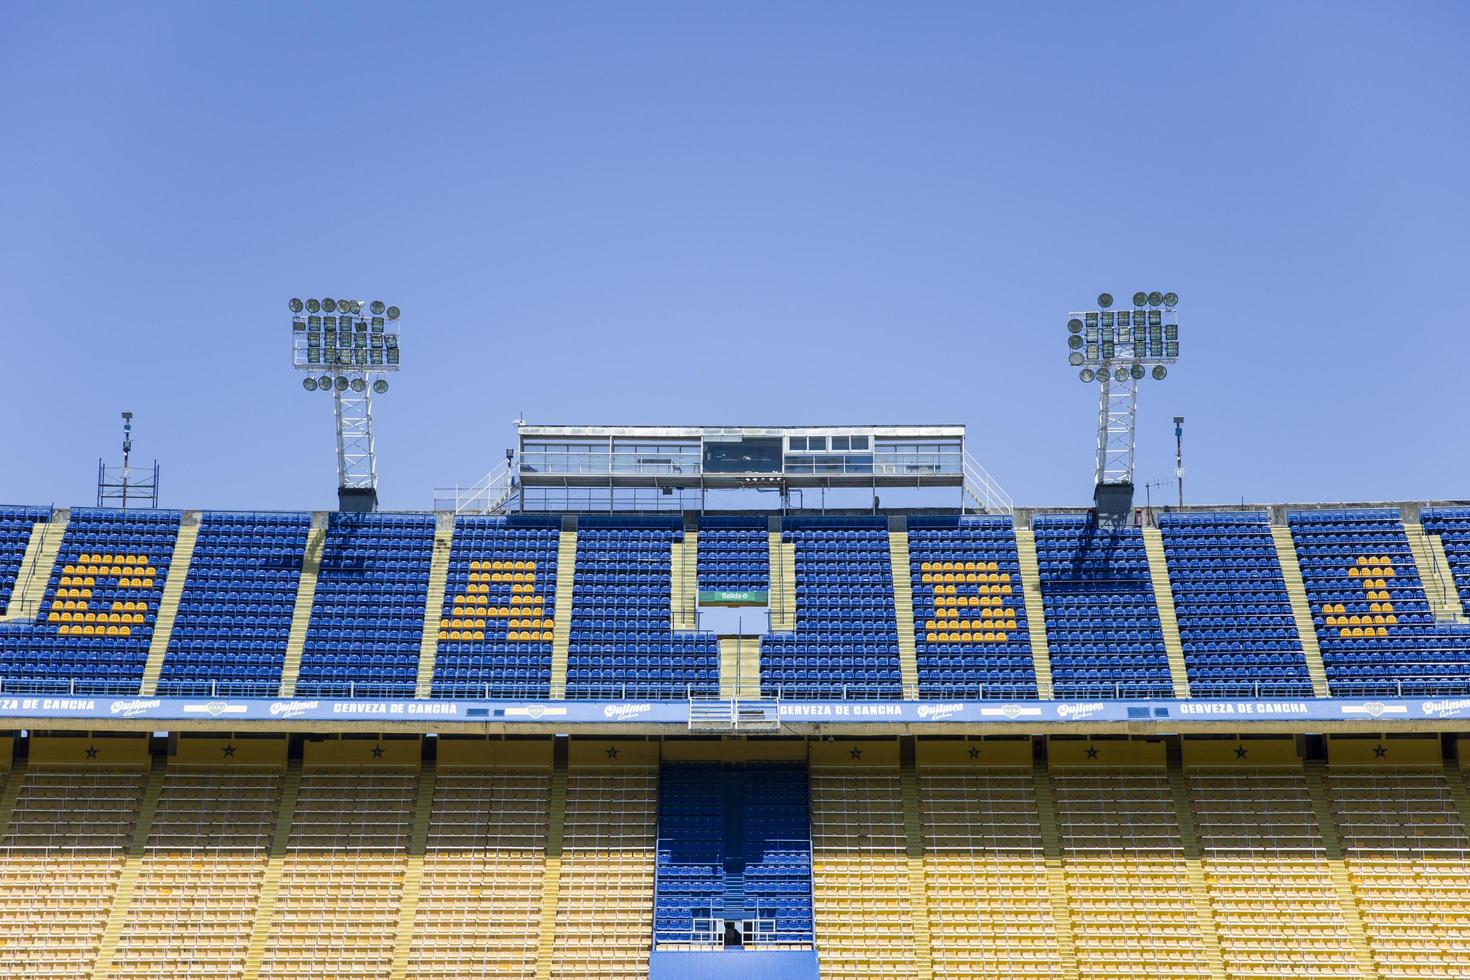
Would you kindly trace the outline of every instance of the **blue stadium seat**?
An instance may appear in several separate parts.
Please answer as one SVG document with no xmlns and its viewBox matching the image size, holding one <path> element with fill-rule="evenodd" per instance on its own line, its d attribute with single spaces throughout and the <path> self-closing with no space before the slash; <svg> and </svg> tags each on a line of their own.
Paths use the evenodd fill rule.
<svg viewBox="0 0 1470 980">
<path fill-rule="evenodd" d="M 1160 524 L 1191 693 L 1193 697 L 1312 696 L 1312 687 L 1267 515 L 1263 512 L 1164 514 Z"/>
<path fill-rule="evenodd" d="M 0 506 L 0 611 L 4 610 L 8 604 L 23 562 L 25 552 L 34 526 L 39 523 L 48 522 L 50 518 L 50 509 L 34 507 Z"/>
<path fill-rule="evenodd" d="M 763 515 L 745 516 L 741 515 L 721 516 L 710 515 L 701 518 L 699 527 L 697 573 L 699 590 L 743 590 L 764 591 L 769 588 L 769 562 L 768 519 Z"/>
</svg>

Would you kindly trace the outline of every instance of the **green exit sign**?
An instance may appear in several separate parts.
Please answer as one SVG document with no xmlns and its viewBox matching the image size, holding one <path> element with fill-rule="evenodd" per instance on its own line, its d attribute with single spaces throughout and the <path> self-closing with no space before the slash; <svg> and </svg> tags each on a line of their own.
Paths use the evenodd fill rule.
<svg viewBox="0 0 1470 980">
<path fill-rule="evenodd" d="M 701 590 L 698 595 L 699 605 L 726 606 L 763 606 L 768 605 L 768 590 Z"/>
</svg>

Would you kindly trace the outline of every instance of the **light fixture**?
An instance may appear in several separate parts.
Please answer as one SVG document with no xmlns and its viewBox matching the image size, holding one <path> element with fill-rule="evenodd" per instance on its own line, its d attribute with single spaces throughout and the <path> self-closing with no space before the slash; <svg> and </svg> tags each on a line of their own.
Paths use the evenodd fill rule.
<svg viewBox="0 0 1470 980">
<path fill-rule="evenodd" d="M 327 375 L 323 375 L 318 380 L 318 388 L 321 390 L 330 392 L 332 389 L 332 378 Z"/>
<path fill-rule="evenodd" d="M 397 320 L 400 315 L 400 311 L 398 307 L 394 306 L 388 306 L 386 310 L 386 315 L 389 320 Z"/>
<path fill-rule="evenodd" d="M 308 312 L 313 313 L 319 313 L 321 310 L 321 305 L 317 299 L 311 298 L 306 301 L 306 307 Z"/>
<path fill-rule="evenodd" d="M 1166 368 L 1162 365 L 1156 365 L 1152 371 L 1152 376 L 1154 380 L 1163 380 L 1167 374 Z"/>
<path fill-rule="evenodd" d="M 294 313 L 300 313 L 303 309 L 303 302 L 298 298 L 292 298 L 289 302 L 289 308 Z"/>
<path fill-rule="evenodd" d="M 336 311 L 337 305 L 335 300 L 331 298 L 322 299 L 322 306 L 325 311 L 329 313 L 332 313 Z"/>
<path fill-rule="evenodd" d="M 369 309 L 373 315 L 383 315 L 385 308 L 385 304 L 380 300 L 376 299 L 371 301 Z"/>
<path fill-rule="evenodd" d="M 363 378 L 359 377 L 351 380 L 350 385 L 351 389 L 355 392 L 361 393 L 367 388 L 366 382 Z"/>
<path fill-rule="evenodd" d="M 1136 380 L 1143 379 L 1145 376 L 1145 370 L 1143 366 L 1135 363 L 1130 369 L 1130 374 L 1132 378 Z"/>
<path fill-rule="evenodd" d="M 303 387 L 308 391 L 313 391 L 317 389 L 318 385 L 317 379 L 308 375 L 302 380 Z"/>
<path fill-rule="evenodd" d="M 1119 366 L 1114 371 L 1114 380 L 1121 382 L 1127 380 L 1129 376 L 1129 369 L 1125 367 Z"/>
<path fill-rule="evenodd" d="M 1158 306 L 1163 302 L 1163 297 L 1161 293 L 1157 291 L 1151 291 L 1147 298 L 1149 305 L 1154 306 Z"/>
<path fill-rule="evenodd" d="M 1107 309 L 1111 307 L 1113 302 L 1112 294 L 1105 292 L 1098 295 L 1097 301 L 1098 305 L 1101 309 Z"/>
<path fill-rule="evenodd" d="M 1082 336 L 1076 333 L 1068 335 L 1068 347 L 1074 350 L 1081 348 L 1083 345 L 1084 341 Z"/>
<path fill-rule="evenodd" d="M 1133 305 L 1136 307 L 1141 307 L 1147 304 L 1147 294 L 1141 291 L 1138 291 L 1133 296 Z"/>
<path fill-rule="evenodd" d="M 1163 304 L 1167 307 L 1171 308 L 1177 305 L 1179 300 L 1178 294 L 1173 292 L 1166 292 L 1163 297 Z"/>
<path fill-rule="evenodd" d="M 1083 323 L 1081 319 L 1074 317 L 1069 319 L 1068 324 L 1068 328 L 1071 333 L 1079 333 L 1083 327 Z"/>
<path fill-rule="evenodd" d="M 1084 363 L 1084 358 L 1081 352 L 1073 350 L 1069 355 L 1069 363 L 1073 366 L 1080 366 Z"/>
<path fill-rule="evenodd" d="M 373 382 L 373 391 L 377 394 L 385 394 L 389 389 L 389 385 L 388 380 L 380 379 Z"/>
<path fill-rule="evenodd" d="M 1094 369 L 1083 367 L 1079 373 L 1079 377 L 1082 382 L 1087 383 L 1094 381 L 1095 377 Z"/>
</svg>

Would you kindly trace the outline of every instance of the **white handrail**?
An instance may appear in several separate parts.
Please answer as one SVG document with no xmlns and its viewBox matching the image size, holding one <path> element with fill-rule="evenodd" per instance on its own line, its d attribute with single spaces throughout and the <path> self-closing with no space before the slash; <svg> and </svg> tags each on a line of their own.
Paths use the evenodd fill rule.
<svg viewBox="0 0 1470 980">
<path fill-rule="evenodd" d="M 964 487 L 969 496 L 987 512 L 1002 513 L 1009 515 L 1013 513 L 1013 499 L 995 480 L 967 451 L 964 458 Z"/>
</svg>

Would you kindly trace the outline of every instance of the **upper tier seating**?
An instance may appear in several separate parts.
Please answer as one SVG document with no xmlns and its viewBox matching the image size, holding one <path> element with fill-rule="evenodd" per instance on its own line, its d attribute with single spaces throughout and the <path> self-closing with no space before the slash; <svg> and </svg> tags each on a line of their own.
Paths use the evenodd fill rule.
<svg viewBox="0 0 1470 980">
<path fill-rule="evenodd" d="M 1267 516 L 1264 512 L 1204 514 L 1165 514 L 1160 522 L 1179 631 L 1193 697 L 1311 696 L 1311 683 Z"/>
<path fill-rule="evenodd" d="M 1334 695 L 1460 695 L 1470 691 L 1470 628 L 1435 622 L 1397 509 L 1372 510 L 1295 512 L 1288 516 L 1330 688 Z"/>
<path fill-rule="evenodd" d="M 964 697 L 1033 698 L 1038 695 L 1013 527 L 1010 517 L 946 518 L 913 517 L 907 521 L 918 677 L 921 697 Z"/>
<path fill-rule="evenodd" d="M 45 508 L 0 506 L 0 612 L 4 611 L 11 598 L 33 528 L 37 523 L 49 521 L 50 511 Z"/>
<path fill-rule="evenodd" d="M 9 690 L 135 695 L 140 684 L 180 522 L 179 511 L 80 509 L 73 510 L 35 622 L 0 627 L 0 674 Z"/>
<path fill-rule="evenodd" d="M 698 539 L 697 579 L 700 590 L 743 590 L 766 591 L 770 583 L 769 566 L 768 521 L 764 515 L 749 516 L 709 516 L 701 518 Z"/>
<path fill-rule="evenodd" d="M 413 697 L 434 538 L 433 514 L 407 515 L 332 513 L 329 520 L 317 586 L 296 689 L 297 695 L 320 696 L 356 694 Z"/>
<path fill-rule="evenodd" d="M 756 929 L 744 938 L 746 946 L 809 945 L 812 941 L 811 856 L 806 773 L 801 767 L 756 765 L 741 769 L 677 765 L 664 767 L 660 783 L 658 860 L 655 896 L 654 938 L 657 944 L 720 946 L 724 941 L 724 921 L 756 920 Z"/>
<path fill-rule="evenodd" d="M 683 537 L 682 522 L 677 518 L 600 516 L 579 521 L 567 681 L 568 697 L 686 698 L 690 693 L 714 695 L 719 683 L 718 641 L 711 633 L 674 633 L 671 618 L 672 541 Z"/>
<path fill-rule="evenodd" d="M 1463 610 L 1470 613 L 1470 508 L 1433 508 L 1422 511 L 1421 518 L 1426 531 L 1440 536 L 1447 561 L 1451 571 L 1456 589 L 1460 596 Z"/>
<path fill-rule="evenodd" d="M 540 698 L 549 696 L 560 521 L 556 518 L 461 517 L 457 518 L 440 622 L 433 682 L 433 696 L 452 697 L 474 696 Z"/>
<path fill-rule="evenodd" d="M 279 684 L 310 524 L 310 514 L 260 514 L 211 512 L 202 519 L 159 680 L 159 694 L 205 694 L 275 696 Z"/>
<path fill-rule="evenodd" d="M 1171 697 L 1173 691 L 1154 590 L 1140 529 L 1132 527 L 1116 528 L 1095 526 L 1085 515 L 1045 515 L 1033 519 L 1055 697 Z"/>
<path fill-rule="evenodd" d="M 886 519 L 880 517 L 793 518 L 786 521 L 782 539 L 795 545 L 796 627 L 794 634 L 768 635 L 762 640 L 761 683 L 764 694 L 788 697 L 900 697 L 901 688 L 897 626 Z"/>
</svg>

